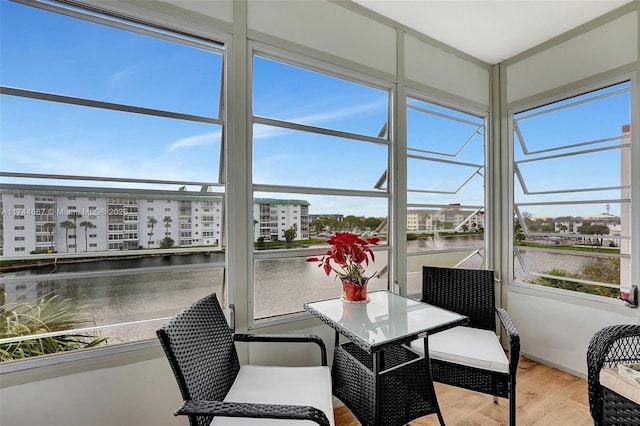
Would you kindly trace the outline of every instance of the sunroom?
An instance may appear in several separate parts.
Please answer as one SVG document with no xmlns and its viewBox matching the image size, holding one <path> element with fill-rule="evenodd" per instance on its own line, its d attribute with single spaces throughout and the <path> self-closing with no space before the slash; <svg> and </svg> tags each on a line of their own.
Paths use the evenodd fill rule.
<svg viewBox="0 0 640 426">
<path fill-rule="evenodd" d="M 0 204 L 0 284 L 3 319 L 0 338 L 0 424 L 41 425 L 187 424 L 171 414 L 182 399 L 154 331 L 182 309 L 208 294 L 217 293 L 236 332 L 316 333 L 331 347 L 334 331 L 304 311 L 303 304 L 341 296 L 341 286 L 306 259 L 325 253 L 327 237 L 345 231 L 378 238 L 369 291 L 384 290 L 419 299 L 422 265 L 494 270 L 498 305 L 507 309 L 519 331 L 523 357 L 584 379 L 587 373 L 586 350 L 592 335 L 607 325 L 640 323 L 638 307 L 619 298 L 640 284 L 640 171 L 639 0 L 573 2 L 308 0 L 304 1 L 236 0 L 197 1 L 5 0 L 0 1 Z M 294 361 L 301 354 L 239 346 L 241 361 Z M 13 318 L 20 311 L 42 326 L 29 328 Z M 48 322 L 63 310 L 68 317 L 64 326 Z M 82 336 L 76 343 L 64 339 L 70 334 Z"/>
</svg>

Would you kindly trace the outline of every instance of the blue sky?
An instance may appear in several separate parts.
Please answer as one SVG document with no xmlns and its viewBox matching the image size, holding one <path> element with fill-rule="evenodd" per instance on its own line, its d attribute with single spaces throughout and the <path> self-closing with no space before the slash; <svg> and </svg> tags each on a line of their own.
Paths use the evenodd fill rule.
<svg viewBox="0 0 640 426">
<path fill-rule="evenodd" d="M 0 0 L 0 79 L 1 85 L 216 118 L 219 110 L 222 58 L 221 54 L 53 14 L 5 0 Z M 217 182 L 221 129 L 218 125 L 75 106 L 2 95 L 1 102 L 0 135 L 2 147 L 1 167 L 4 171 Z M 376 137 L 387 120 L 388 92 L 258 57 L 254 60 L 253 105 L 255 115 Z M 337 187 L 370 190 L 386 169 L 387 149 L 382 145 L 258 124 L 254 126 L 254 182 L 263 184 Z M 616 135 L 629 113 L 629 92 L 599 102 L 596 108 L 586 104 L 568 112 L 533 118 L 520 122 L 529 149 L 543 149 L 556 143 L 569 144 Z M 610 186 L 619 182 L 618 150 L 565 159 L 523 164 L 521 168 L 530 189 L 562 187 L 579 180 L 584 185 Z M 482 162 L 482 135 L 476 135 L 457 158 L 451 157 L 478 127 L 409 110 L 409 146 L 431 152 L 437 158 L 473 163 Z M 458 195 L 409 195 L 412 202 L 482 204 L 482 178 L 472 166 L 456 167 L 443 163 L 409 160 L 409 188 L 441 191 L 454 189 L 472 175 L 470 183 Z M 311 202 L 311 212 L 386 216 L 386 203 L 382 200 L 283 194 L 290 198 L 304 198 Z M 604 211 L 604 206 L 573 207 L 576 214 L 595 214 Z M 482 120 L 465 114 L 455 116 L 481 124 Z M 416 106 L 433 107 L 425 103 L 411 101 Z M 612 142 L 604 142 L 587 148 L 605 146 Z M 601 194 L 611 199 L 616 194 Z M 438 107 L 438 112 L 452 112 Z"/>
<path fill-rule="evenodd" d="M 49 13 L 2 0 L 2 72 L 0 78 L 3 85 L 104 101 L 213 117 L 218 115 L 221 56 L 201 49 L 187 48 L 176 49 L 173 43 L 150 37 L 135 35 L 115 29 Z M 90 108 L 4 96 L 2 100 L 2 123 L 3 169 L 58 174 L 81 174 L 154 179 L 158 178 L 209 181 L 217 179 L 217 171 L 207 159 L 219 155 L 220 127 L 215 125 Z"/>
<path fill-rule="evenodd" d="M 606 149 L 619 145 L 620 139 L 608 140 L 622 133 L 622 126 L 629 123 L 630 100 L 629 83 L 627 82 L 564 101 L 557 104 L 545 106 L 518 114 L 518 125 L 530 155 L 524 155 L 521 140 L 517 137 L 514 152 L 516 160 L 540 159 L 541 161 L 523 163 L 519 166 L 528 189 L 533 192 L 558 191 L 577 189 L 612 187 L 630 183 L 623 181 L 620 166 L 620 155 L 629 155 L 628 148 L 624 154 L 618 149 Z M 620 198 L 620 190 L 532 195 L 525 198 L 517 185 L 516 201 L 533 202 L 555 200 L 613 199 Z M 538 208 L 528 207 L 524 209 L 539 215 L 594 215 L 606 212 L 607 203 L 593 205 L 576 205 L 563 208 L 542 207 Z M 615 203 L 609 203 L 608 207 L 611 214 L 619 215 L 621 206 Z M 584 99 L 600 97 L 597 101 L 585 103 Z M 539 114 L 555 108 L 553 114 Z M 579 155 L 551 157 L 579 152 Z M 573 105 L 570 109 L 558 109 L 565 105 Z M 586 145 L 574 146 L 586 142 L 592 142 Z"/>
</svg>

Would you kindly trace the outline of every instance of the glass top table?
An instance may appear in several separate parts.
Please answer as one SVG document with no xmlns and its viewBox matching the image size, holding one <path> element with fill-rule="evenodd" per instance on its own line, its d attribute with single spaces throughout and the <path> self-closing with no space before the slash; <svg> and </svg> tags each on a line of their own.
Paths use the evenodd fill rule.
<svg viewBox="0 0 640 426">
<path fill-rule="evenodd" d="M 303 308 L 320 319 L 370 354 L 389 345 L 395 345 L 444 330 L 464 323 L 468 320 L 465 316 L 392 293 L 388 291 L 378 291 L 369 293 L 369 301 L 356 303 L 343 301 L 339 298 L 315 302 L 305 303 Z"/>
<path fill-rule="evenodd" d="M 324 322 L 335 330 L 334 357 L 332 367 L 333 392 L 353 413 L 363 425 L 403 425 L 418 417 L 436 413 L 441 424 L 445 425 L 438 404 L 432 379 L 429 357 L 419 355 L 406 344 L 421 337 L 424 342 L 424 354 L 428 354 L 428 336 L 433 334 L 468 322 L 468 317 L 395 294 L 388 291 L 369 292 L 368 301 L 359 303 L 347 302 L 339 298 L 305 303 L 304 309 Z M 340 336 L 346 337 L 348 342 L 340 344 Z"/>
</svg>

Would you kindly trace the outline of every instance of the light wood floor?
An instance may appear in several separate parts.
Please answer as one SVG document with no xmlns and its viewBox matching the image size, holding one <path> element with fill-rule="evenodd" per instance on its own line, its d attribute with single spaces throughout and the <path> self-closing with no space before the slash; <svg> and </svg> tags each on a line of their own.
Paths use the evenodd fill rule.
<svg viewBox="0 0 640 426">
<path fill-rule="evenodd" d="M 517 426 L 572 426 L 593 425 L 589 410 L 586 380 L 521 357 L 517 375 Z M 508 425 L 508 400 L 499 398 L 498 404 L 494 404 L 492 396 L 435 383 L 436 391 L 440 407 L 447 426 L 485 426 Z M 348 409 L 343 406 L 335 410 L 335 426 L 355 426 L 360 424 Z M 434 414 L 414 420 L 410 424 L 414 426 L 426 426 L 439 425 L 438 417 Z"/>
</svg>

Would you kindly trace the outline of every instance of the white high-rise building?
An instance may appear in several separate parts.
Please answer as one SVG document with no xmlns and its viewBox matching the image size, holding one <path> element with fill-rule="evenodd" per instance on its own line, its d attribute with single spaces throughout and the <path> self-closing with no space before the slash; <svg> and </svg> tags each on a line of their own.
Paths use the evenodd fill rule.
<svg viewBox="0 0 640 426">
<path fill-rule="evenodd" d="M 216 246 L 222 244 L 223 208 L 222 197 L 215 195 L 186 194 L 172 195 L 151 193 L 145 194 L 82 192 L 60 190 L 45 192 L 32 190 L 4 189 L 0 195 L 3 212 L 0 223 L 2 227 L 2 251 L 5 256 L 20 255 L 37 252 L 75 253 L 160 248 L 164 237 L 172 238 L 174 247 Z M 296 229 L 296 240 L 309 239 L 309 203 L 303 200 L 267 199 L 255 199 L 254 204 L 255 241 L 262 237 L 264 241 L 285 240 L 284 232 L 292 227 Z"/>
<path fill-rule="evenodd" d="M 65 190 L 43 192 L 35 190 L 3 189 L 0 198 L 2 202 L 2 215 L 0 221 L 2 228 L 2 254 L 6 256 L 27 254 L 33 252 L 81 253 L 148 248 L 159 248 L 165 237 L 172 238 L 174 247 L 213 246 L 221 244 L 222 213 L 223 209 L 222 198 L 218 195 L 204 195 L 196 194 L 172 195 L 156 193 L 143 194 L 84 192 Z"/>
<path fill-rule="evenodd" d="M 296 240 L 305 239 L 309 239 L 309 202 L 302 200 L 266 199 L 258 198 L 254 200 L 253 212 L 254 222 L 254 241 L 258 241 L 261 237 L 263 242 L 285 240 L 284 232 L 292 227 L 296 229 Z"/>
</svg>

